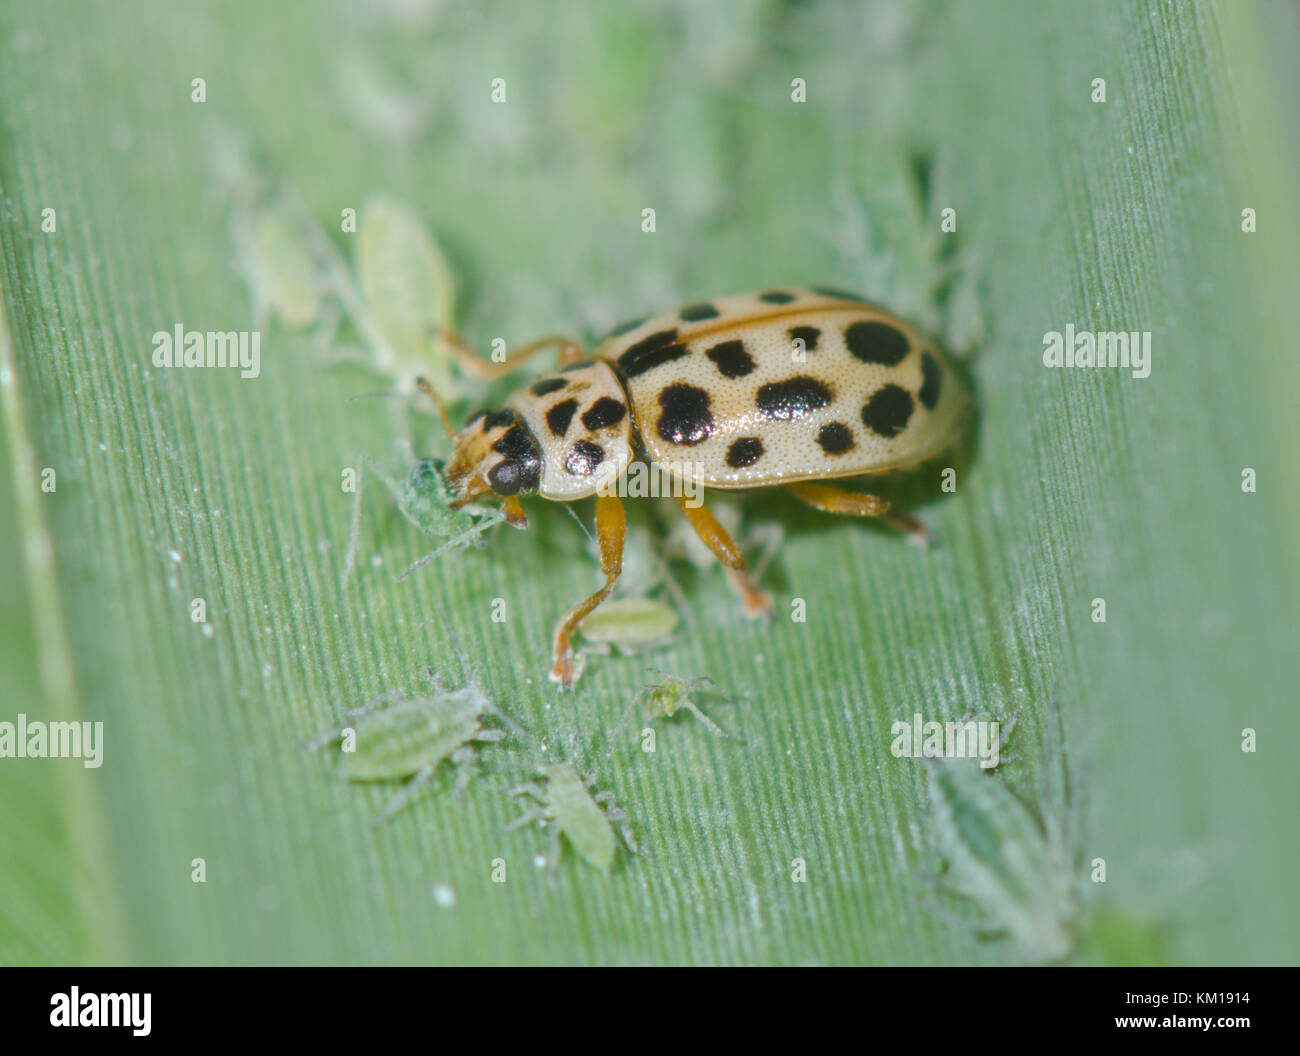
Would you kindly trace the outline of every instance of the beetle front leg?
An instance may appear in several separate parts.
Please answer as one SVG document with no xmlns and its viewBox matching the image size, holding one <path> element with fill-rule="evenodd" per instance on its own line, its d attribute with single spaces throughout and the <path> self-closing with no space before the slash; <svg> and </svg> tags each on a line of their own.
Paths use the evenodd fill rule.
<svg viewBox="0 0 1300 1056">
<path fill-rule="evenodd" d="M 570 610 L 557 625 L 554 636 L 553 655 L 554 664 L 549 678 L 566 691 L 572 689 L 574 677 L 573 658 L 570 637 L 580 622 L 608 597 L 621 573 L 626 531 L 626 515 L 620 498 L 615 495 L 598 495 L 596 499 L 596 526 L 600 555 L 601 570 L 605 578 L 603 586 Z"/>
</svg>

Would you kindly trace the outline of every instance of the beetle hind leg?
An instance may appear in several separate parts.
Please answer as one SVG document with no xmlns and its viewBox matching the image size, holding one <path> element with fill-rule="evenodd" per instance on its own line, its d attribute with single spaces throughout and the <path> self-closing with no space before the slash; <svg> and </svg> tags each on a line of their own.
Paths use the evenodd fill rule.
<svg viewBox="0 0 1300 1056">
<path fill-rule="evenodd" d="M 807 504 L 824 512 L 863 517 L 873 517 L 908 536 L 909 540 L 928 545 L 932 540 L 930 533 L 920 521 L 895 507 L 886 500 L 874 495 L 852 492 L 832 485 L 809 481 L 786 485 L 786 490 Z"/>
</svg>

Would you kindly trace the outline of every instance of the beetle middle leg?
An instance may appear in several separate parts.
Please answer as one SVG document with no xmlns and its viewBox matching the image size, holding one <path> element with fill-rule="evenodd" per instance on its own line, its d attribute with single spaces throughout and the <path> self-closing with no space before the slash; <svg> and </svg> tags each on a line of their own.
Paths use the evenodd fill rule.
<svg viewBox="0 0 1300 1056">
<path fill-rule="evenodd" d="M 615 495 L 598 495 L 596 499 L 596 526 L 601 568 L 605 581 L 603 586 L 570 610 L 558 624 L 555 631 L 553 653 L 554 665 L 549 677 L 564 690 L 572 689 L 574 674 L 573 660 L 570 636 L 582 620 L 609 596 L 622 570 L 623 553 L 626 537 L 626 515 L 620 498 Z"/>
<path fill-rule="evenodd" d="M 786 490 L 810 506 L 825 512 L 863 517 L 874 517 L 913 538 L 926 543 L 931 542 L 931 536 L 923 524 L 912 516 L 896 508 L 886 500 L 874 495 L 852 492 L 832 485 L 810 481 L 804 481 L 786 485 Z"/>
<path fill-rule="evenodd" d="M 746 572 L 746 562 L 742 551 L 719 521 L 702 505 L 688 505 L 686 497 L 679 495 L 675 498 L 691 526 L 709 549 L 727 568 L 734 584 L 741 594 L 743 611 L 749 618 L 766 618 L 772 615 L 773 606 L 771 598 Z"/>
</svg>

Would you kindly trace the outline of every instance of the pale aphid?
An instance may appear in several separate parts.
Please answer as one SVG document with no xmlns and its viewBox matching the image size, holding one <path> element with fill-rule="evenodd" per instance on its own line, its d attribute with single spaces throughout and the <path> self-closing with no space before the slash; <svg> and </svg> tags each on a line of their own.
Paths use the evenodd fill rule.
<svg viewBox="0 0 1300 1056">
<path fill-rule="evenodd" d="M 551 829 L 551 852 L 548 860 L 551 868 L 555 868 L 559 858 L 559 839 L 562 834 L 578 855 L 601 872 L 608 872 L 612 866 L 618 846 L 615 830 L 632 853 L 640 853 L 628 826 L 626 812 L 615 805 L 612 791 L 594 792 L 591 786 L 594 782 L 593 774 L 580 775 L 573 765 L 568 762 L 544 766 L 538 769 L 539 781 L 519 786 L 511 790 L 511 795 L 532 800 L 532 805 L 518 818 L 507 827 L 507 832 L 535 822 Z"/>
<path fill-rule="evenodd" d="M 688 679 L 660 669 L 650 668 L 649 672 L 659 680 L 642 687 L 625 712 L 609 739 L 614 742 L 630 716 L 640 706 L 649 720 L 671 719 L 680 711 L 687 711 L 702 723 L 709 732 L 717 736 L 730 736 L 701 710 L 692 698 L 706 692 L 714 694 L 731 704 L 730 699 L 711 677 L 704 676 Z"/>
<path fill-rule="evenodd" d="M 499 741 L 508 735 L 505 730 L 485 727 L 482 720 L 490 715 L 517 729 L 517 725 L 495 706 L 470 667 L 450 626 L 442 620 L 459 659 L 465 684 L 460 689 L 448 689 L 436 673 L 428 672 L 429 692 L 407 699 L 391 690 L 351 712 L 348 721 L 318 736 L 308 745 L 313 751 L 333 742 L 344 743 L 339 775 L 350 782 L 403 782 L 402 788 L 373 820 L 376 826 L 396 815 L 446 762 L 457 769 L 456 789 L 463 793 L 471 777 L 474 745 Z"/>
<path fill-rule="evenodd" d="M 449 552 L 469 546 L 482 546 L 482 534 L 505 519 L 501 510 L 478 506 L 452 508 L 452 498 L 443 474 L 443 462 L 430 458 L 418 459 L 404 478 L 395 481 L 365 456 L 358 456 L 353 512 L 341 583 L 345 587 L 354 567 L 360 526 L 360 509 L 364 468 L 367 463 L 386 487 L 403 517 L 429 538 L 442 541 L 438 547 L 409 566 L 399 579 Z"/>
<path fill-rule="evenodd" d="M 382 344 L 341 253 L 311 211 L 287 183 L 278 179 L 242 136 L 223 126 L 214 125 L 207 136 L 209 163 L 218 194 L 229 209 L 235 266 L 246 281 L 252 301 L 255 324 L 260 328 L 272 317 L 290 328 L 317 327 L 312 343 L 323 352 L 334 342 L 341 316 L 345 314 L 364 343 L 373 348 Z M 357 358 L 343 354 L 333 354 L 338 359 Z"/>
<path fill-rule="evenodd" d="M 678 628 L 679 618 L 676 610 L 664 602 L 649 598 L 628 597 L 610 601 L 588 616 L 578 626 L 586 651 L 608 652 L 611 646 L 626 652 L 635 652 L 664 642 Z"/>
<path fill-rule="evenodd" d="M 1079 873 L 1067 835 L 1052 813 L 1042 815 L 1027 804 L 993 771 L 981 767 L 975 758 L 927 759 L 929 804 L 934 844 L 944 863 L 943 886 L 974 903 L 982 915 L 981 929 L 1008 937 L 1022 958 L 1036 962 L 1054 962 L 1068 957 L 1074 947 L 1082 905 Z"/>
<path fill-rule="evenodd" d="M 452 370 L 449 355 L 434 355 L 440 345 L 439 334 L 452 328 L 457 284 L 449 263 L 425 223 L 414 210 L 391 196 L 374 196 L 363 205 L 359 218 L 355 258 L 357 279 L 369 318 L 382 343 L 370 350 L 373 368 L 393 379 L 401 391 L 407 389 L 417 376 L 427 376 L 449 400 L 461 395 L 462 388 Z"/>
<path fill-rule="evenodd" d="M 320 264 L 302 238 L 295 222 L 273 198 L 262 203 L 235 209 L 232 219 L 232 236 L 235 246 L 237 265 L 247 284 L 253 304 L 254 325 L 262 329 L 271 318 L 292 329 L 318 325 L 324 316 L 331 287 Z"/>
</svg>

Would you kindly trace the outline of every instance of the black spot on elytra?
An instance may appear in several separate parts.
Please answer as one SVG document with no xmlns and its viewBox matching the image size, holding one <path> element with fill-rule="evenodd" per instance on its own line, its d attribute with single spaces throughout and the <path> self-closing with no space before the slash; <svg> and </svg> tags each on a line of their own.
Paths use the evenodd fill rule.
<svg viewBox="0 0 1300 1056">
<path fill-rule="evenodd" d="M 827 455 L 840 455 L 852 449 L 854 445 L 854 440 L 851 430 L 844 424 L 840 422 L 831 422 L 822 426 L 817 435 L 816 441 Z"/>
<path fill-rule="evenodd" d="M 607 333 L 601 340 L 606 340 L 612 338 L 621 336 L 636 329 L 645 323 L 646 318 L 641 318 L 623 323 L 617 326 Z"/>
<path fill-rule="evenodd" d="M 676 328 L 653 333 L 632 345 L 619 356 L 619 367 L 624 376 L 630 378 L 638 376 L 656 367 L 686 355 L 687 347 L 676 343 L 677 332 Z"/>
<path fill-rule="evenodd" d="M 898 434 L 905 428 L 914 410 L 914 402 L 912 396 L 904 389 L 892 383 L 883 386 L 875 392 L 867 403 L 862 407 L 861 417 L 865 426 L 880 436 L 888 438 Z"/>
<path fill-rule="evenodd" d="M 581 420 L 584 426 L 589 430 L 593 431 L 619 423 L 626 414 L 626 407 L 618 400 L 607 396 L 603 396 L 593 403 L 583 414 Z"/>
<path fill-rule="evenodd" d="M 694 445 L 708 439 L 716 429 L 715 421 L 711 412 L 709 394 L 703 389 L 683 383 L 673 383 L 659 393 L 659 402 L 663 411 L 657 425 L 658 434 L 664 440 L 677 445 Z"/>
<path fill-rule="evenodd" d="M 568 383 L 566 379 L 558 377 L 549 377 L 538 380 L 530 387 L 530 391 L 534 396 L 541 397 L 549 394 L 565 387 Z"/>
<path fill-rule="evenodd" d="M 486 431 L 505 426 L 509 426 L 515 422 L 515 413 L 508 409 L 499 410 L 485 409 L 480 409 L 469 416 L 466 420 L 464 428 L 467 428 L 481 419 L 481 428 Z"/>
<path fill-rule="evenodd" d="M 771 304 L 783 304 L 791 302 L 795 299 L 795 295 L 785 291 L 773 290 L 762 293 L 757 297 L 760 301 Z"/>
<path fill-rule="evenodd" d="M 823 383 L 814 378 L 804 375 L 797 375 L 786 380 L 763 385 L 758 389 L 756 405 L 761 415 L 770 420 L 793 421 L 829 404 L 833 397 L 831 390 Z"/>
<path fill-rule="evenodd" d="M 861 303 L 869 303 L 862 296 L 852 293 L 832 288 L 820 286 L 816 286 L 811 288 L 814 292 L 827 297 L 842 300 L 846 300 Z"/>
<path fill-rule="evenodd" d="M 717 317 L 719 313 L 715 306 L 706 302 L 686 306 L 680 309 L 679 315 L 682 320 L 688 322 L 701 321 Z"/>
<path fill-rule="evenodd" d="M 727 450 L 726 459 L 728 466 L 734 469 L 744 468 L 752 465 L 762 456 L 764 449 L 761 439 L 754 437 L 741 437 L 734 441 Z"/>
<path fill-rule="evenodd" d="M 805 351 L 815 351 L 821 332 L 818 328 L 810 326 L 797 326 L 789 329 L 787 333 L 791 342 L 802 341 Z"/>
<path fill-rule="evenodd" d="M 706 350 L 706 355 L 726 378 L 737 378 L 746 376 L 756 369 L 756 363 L 746 349 L 742 340 L 736 339 L 722 342 Z"/>
<path fill-rule="evenodd" d="M 941 369 L 936 357 L 928 352 L 924 352 L 921 358 L 921 371 L 923 382 L 918 393 L 919 400 L 928 410 L 933 410 L 938 401 L 941 388 Z"/>
<path fill-rule="evenodd" d="M 907 337 L 893 325 L 879 321 L 858 321 L 848 326 L 845 331 L 845 340 L 850 353 L 863 362 L 893 367 L 899 364 L 910 349 Z"/>
<path fill-rule="evenodd" d="M 567 452 L 565 460 L 565 468 L 568 473 L 575 476 L 590 476 L 604 459 L 604 451 L 597 445 L 584 439 L 579 439 Z"/>
<path fill-rule="evenodd" d="M 549 429 L 556 437 L 563 437 L 566 433 L 578 407 L 578 399 L 570 398 L 557 403 L 546 412 L 545 417 Z"/>
</svg>

